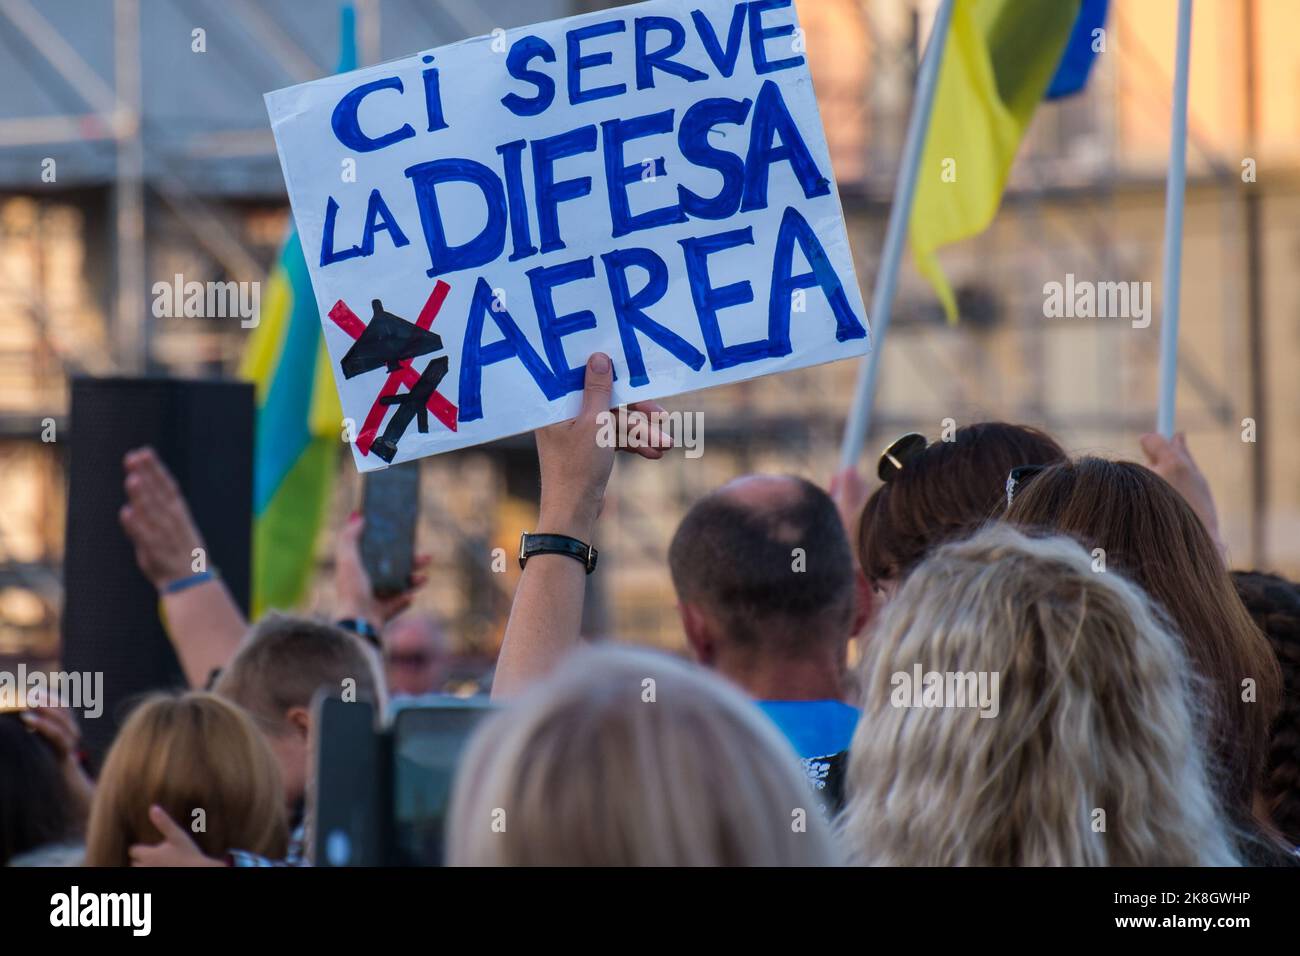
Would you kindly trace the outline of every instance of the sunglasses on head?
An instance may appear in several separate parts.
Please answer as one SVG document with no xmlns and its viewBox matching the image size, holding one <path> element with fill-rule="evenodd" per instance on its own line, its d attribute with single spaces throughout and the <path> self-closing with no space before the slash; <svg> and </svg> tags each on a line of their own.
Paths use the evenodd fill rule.
<svg viewBox="0 0 1300 956">
<path fill-rule="evenodd" d="M 1042 465 L 1023 465 L 1011 469 L 1006 480 L 1006 504 L 1009 509 L 1012 504 L 1016 491 L 1030 479 L 1044 470 L 1048 466 Z"/>
<path fill-rule="evenodd" d="M 906 466 L 928 447 L 928 440 L 920 433 L 907 433 L 896 439 L 884 449 L 878 461 L 877 476 L 883 482 L 888 483 L 898 476 Z"/>
</svg>

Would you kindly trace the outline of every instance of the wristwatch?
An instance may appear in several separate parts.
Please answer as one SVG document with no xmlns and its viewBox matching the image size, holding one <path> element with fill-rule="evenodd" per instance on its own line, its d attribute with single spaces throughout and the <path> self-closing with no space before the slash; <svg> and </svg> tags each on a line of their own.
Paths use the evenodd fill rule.
<svg viewBox="0 0 1300 956">
<path fill-rule="evenodd" d="M 569 536 L 554 534 L 530 534 L 525 532 L 520 535 L 519 564 L 522 569 L 530 557 L 543 554 L 557 554 L 569 556 L 583 564 L 588 575 L 595 571 L 598 555 L 597 550 L 589 544 Z"/>
</svg>

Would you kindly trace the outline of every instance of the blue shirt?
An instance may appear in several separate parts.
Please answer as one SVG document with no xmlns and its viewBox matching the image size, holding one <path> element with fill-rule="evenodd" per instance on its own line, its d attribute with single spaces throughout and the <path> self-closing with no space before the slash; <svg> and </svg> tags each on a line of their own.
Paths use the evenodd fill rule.
<svg viewBox="0 0 1300 956">
<path fill-rule="evenodd" d="M 837 700 L 813 700 L 809 701 L 758 701 L 758 706 L 779 727 L 801 758 L 828 756 L 848 749 L 860 714 L 858 709 Z"/>
</svg>

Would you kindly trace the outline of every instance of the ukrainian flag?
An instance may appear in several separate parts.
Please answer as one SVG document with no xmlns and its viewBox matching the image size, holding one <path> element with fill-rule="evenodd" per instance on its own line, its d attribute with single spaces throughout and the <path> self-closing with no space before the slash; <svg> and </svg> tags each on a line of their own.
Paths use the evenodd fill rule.
<svg viewBox="0 0 1300 956">
<path fill-rule="evenodd" d="M 1049 100 L 1065 98 L 1081 91 L 1085 86 L 1097 55 L 1104 47 L 1104 27 L 1110 0 L 1082 0 L 1080 12 L 1055 75 L 1045 97 Z"/>
<path fill-rule="evenodd" d="M 241 367 L 240 376 L 255 383 L 257 407 L 254 473 L 253 618 L 272 608 L 292 608 L 302 600 L 313 569 L 316 538 L 330 500 L 343 436 L 342 415 L 300 238 L 292 226 L 262 296 L 261 319 L 248 344 Z M 356 68 L 354 12 L 347 4 L 343 9 L 339 73 Z"/>
<path fill-rule="evenodd" d="M 955 0 L 950 31 L 941 65 L 910 221 L 910 246 L 918 270 L 934 287 L 951 322 L 957 319 L 956 300 L 934 253 L 939 247 L 983 232 L 996 214 L 1017 151 L 1037 106 L 1049 89 L 1080 13 L 1080 0 Z"/>
</svg>

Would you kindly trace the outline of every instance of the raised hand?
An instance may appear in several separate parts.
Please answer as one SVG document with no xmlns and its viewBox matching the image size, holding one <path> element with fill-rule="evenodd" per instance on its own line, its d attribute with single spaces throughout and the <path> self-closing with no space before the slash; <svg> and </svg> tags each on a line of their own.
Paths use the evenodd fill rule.
<svg viewBox="0 0 1300 956">
<path fill-rule="evenodd" d="M 417 556 L 413 563 L 413 570 L 408 588 L 400 594 L 379 598 L 374 595 L 372 583 L 361 556 L 360 542 L 365 520 L 359 513 L 353 513 L 339 531 L 335 549 L 334 591 L 337 597 L 336 618 L 363 618 L 378 629 L 412 604 L 415 593 L 427 580 L 427 575 L 420 571 L 432 561 L 429 555 Z"/>
<path fill-rule="evenodd" d="M 567 534 L 588 542 L 601 508 L 617 450 L 629 451 L 651 460 L 662 458 L 664 449 L 673 447 L 671 436 L 661 433 L 651 416 L 663 412 L 662 407 L 653 401 L 628 405 L 629 427 L 623 430 L 631 437 L 643 431 L 630 426 L 637 416 L 651 417 L 644 441 L 619 444 L 599 440 L 603 431 L 611 431 L 604 416 L 614 414 L 610 409 L 613 380 L 612 362 L 607 354 L 595 352 L 586 365 L 583 399 L 579 414 L 572 420 L 540 429 L 535 433 L 541 474 L 541 502 L 538 532 Z"/>
<path fill-rule="evenodd" d="M 1226 546 L 1221 537 L 1216 508 L 1208 481 L 1190 453 L 1184 432 L 1179 432 L 1170 440 L 1155 432 L 1141 435 L 1140 443 L 1147 460 L 1148 467 L 1162 477 L 1180 493 L 1200 519 L 1221 553 L 1226 551 Z"/>
<path fill-rule="evenodd" d="M 204 542 L 191 516 L 188 506 L 171 474 L 152 449 L 146 447 L 130 451 L 124 458 L 126 502 L 119 511 L 119 521 L 134 546 L 137 563 L 148 580 L 157 588 L 193 574 L 196 552 L 205 548 Z"/>
<path fill-rule="evenodd" d="M 84 821 L 88 815 L 94 792 L 95 784 L 86 773 L 81 763 L 80 743 L 81 735 L 74 715 L 70 709 L 58 706 L 40 706 L 21 712 L 20 716 L 27 728 L 44 739 L 54 751 L 59 761 L 68 790 L 76 804 L 79 817 Z"/>
<path fill-rule="evenodd" d="M 600 511 L 619 442 L 606 440 L 613 379 L 612 365 L 608 356 L 597 352 L 587 362 L 581 410 L 575 419 L 536 431 L 542 486 L 537 533 L 568 535 L 590 544 Z M 582 565 L 566 556 L 542 555 L 528 561 L 514 598 L 493 685 L 493 698 L 510 697 L 547 673 L 579 640 L 587 573 Z M 660 433 L 652 416 L 647 429 L 614 430 L 643 437 L 639 443 L 620 448 L 650 459 L 662 458 L 663 449 L 672 447 L 671 437 Z M 652 415 L 663 410 L 656 404 L 647 402 L 628 406 L 629 415 Z"/>
<path fill-rule="evenodd" d="M 167 586 L 205 571 L 212 571 L 203 538 L 193 520 L 188 505 L 170 472 L 150 447 L 130 451 L 124 458 L 126 502 L 119 511 L 119 521 L 134 547 L 137 564 L 144 575 L 161 594 L 167 631 L 191 686 L 204 687 L 213 671 L 224 666 L 237 648 L 248 626 L 225 584 L 215 576 L 173 592 Z"/>
</svg>

